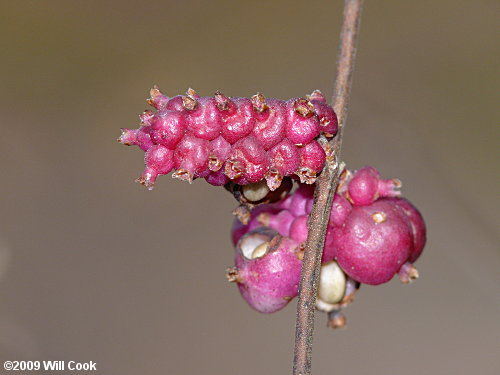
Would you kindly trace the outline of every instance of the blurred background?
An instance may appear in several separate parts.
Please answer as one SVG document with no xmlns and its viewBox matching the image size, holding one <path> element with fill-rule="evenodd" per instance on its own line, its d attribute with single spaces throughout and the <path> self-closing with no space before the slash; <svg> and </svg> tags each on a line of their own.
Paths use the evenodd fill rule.
<svg viewBox="0 0 500 375">
<path fill-rule="evenodd" d="M 250 309 L 225 277 L 225 268 L 232 265 L 233 253 L 228 234 L 236 201 L 222 189 L 197 181 L 191 186 L 165 176 L 160 179 L 152 193 L 133 181 L 143 169 L 142 150 L 117 145 L 120 127 L 136 127 L 151 85 L 156 84 L 168 95 L 178 95 L 191 86 L 204 96 L 220 90 L 230 96 L 249 96 L 260 90 L 268 97 L 289 98 L 320 89 L 331 97 L 342 1 L 184 1 L 5 1 L 0 4 L 0 360 L 57 360 L 96 361 L 99 374 L 287 374 L 291 372 L 296 302 L 275 315 L 261 315 Z M 366 1 L 343 156 L 351 169 L 374 164 L 386 178 L 399 177 L 404 181 L 404 193 L 423 213 L 429 229 L 427 248 L 418 264 L 421 279 L 407 287 L 396 281 L 377 287 L 362 286 L 355 303 L 347 310 L 348 328 L 337 332 L 326 328 L 326 316 L 317 313 L 313 374 L 500 374 L 500 349 L 499 142 L 497 107 L 500 2 L 488 0 L 397 1 Z"/>
</svg>

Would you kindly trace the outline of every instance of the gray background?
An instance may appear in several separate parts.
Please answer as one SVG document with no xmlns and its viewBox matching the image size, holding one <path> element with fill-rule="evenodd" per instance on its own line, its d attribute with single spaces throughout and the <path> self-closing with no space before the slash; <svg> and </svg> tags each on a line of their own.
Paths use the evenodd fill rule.
<svg viewBox="0 0 500 375">
<path fill-rule="evenodd" d="M 290 374 L 293 346 L 295 302 L 275 315 L 260 315 L 250 309 L 224 277 L 224 269 L 233 262 L 228 233 L 235 203 L 227 193 L 198 180 L 191 186 L 167 177 L 160 178 L 153 193 L 133 182 L 142 169 L 142 151 L 116 144 L 120 127 L 136 127 L 150 87 L 156 83 L 168 94 L 182 93 L 191 86 L 204 96 L 219 90 L 234 96 L 248 96 L 260 91 L 269 97 L 286 98 L 305 95 L 318 87 L 330 97 L 341 14 L 341 1 L 3 1 L 0 6 L 0 360 L 22 359 L 96 361 L 100 374 Z M 348 329 L 337 332 L 325 328 L 325 316 L 317 317 L 313 369 L 315 374 L 500 374 L 499 284 L 498 153 L 498 29 L 499 3 L 495 1 L 412 1 L 387 0 L 366 2 L 343 155 L 351 169 L 370 164 L 378 167 L 384 176 L 402 178 L 405 195 L 422 210 L 430 230 L 427 248 L 417 265 L 422 277 L 409 287 L 394 281 L 381 287 L 363 287 L 348 313 Z"/>
</svg>

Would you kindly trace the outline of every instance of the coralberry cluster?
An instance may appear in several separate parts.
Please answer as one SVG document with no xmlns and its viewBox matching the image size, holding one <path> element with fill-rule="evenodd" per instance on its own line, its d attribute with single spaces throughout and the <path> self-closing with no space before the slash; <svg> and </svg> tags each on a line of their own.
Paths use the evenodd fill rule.
<svg viewBox="0 0 500 375">
<path fill-rule="evenodd" d="M 147 110 L 140 115 L 142 125 L 135 130 L 123 129 L 118 142 L 127 145 L 136 145 L 145 151 L 145 169 L 138 181 L 151 189 L 159 175 L 165 175 L 174 170 L 173 177 L 191 182 L 196 178 L 203 178 L 212 185 L 222 185 L 233 194 L 241 205 L 234 212 L 237 217 L 232 227 L 232 240 L 235 247 L 235 266 L 227 270 L 228 281 L 236 282 L 244 299 L 259 312 L 272 313 L 285 307 L 298 293 L 304 248 L 308 233 L 308 222 L 312 208 L 316 177 L 326 162 L 325 140 L 336 135 L 337 117 L 320 92 L 315 91 L 307 97 L 288 100 L 265 99 L 260 93 L 248 98 L 229 98 L 218 91 L 213 97 L 200 97 L 191 89 L 184 95 L 168 97 L 154 87 L 148 101 L 158 112 Z M 421 254 L 426 240 L 426 228 L 421 214 L 410 202 L 400 197 L 401 182 L 396 179 L 383 179 L 374 167 L 365 167 L 353 173 L 346 169 L 342 171 L 330 214 L 323 253 L 316 308 L 329 313 L 329 326 L 340 327 L 346 323 L 341 309 L 351 302 L 361 283 L 375 285 L 388 282 L 396 273 L 405 284 L 419 276 L 413 264 Z M 298 187 L 291 193 L 295 181 Z"/>
<path fill-rule="evenodd" d="M 192 88 L 184 95 L 168 97 L 155 87 L 151 90 L 149 102 L 157 111 L 146 110 L 140 115 L 141 125 L 138 129 L 123 129 L 118 141 L 126 145 L 136 145 L 145 151 L 145 169 L 137 181 L 152 189 L 158 176 L 167 174 L 174 170 L 173 177 L 191 182 L 196 178 L 205 178 L 210 184 L 218 186 L 232 181 L 241 186 L 265 180 L 271 192 L 279 187 L 284 177 L 292 176 L 304 183 L 313 184 L 325 161 L 325 152 L 317 139 L 322 134 L 326 137 L 333 137 L 337 131 L 337 117 L 320 92 L 316 90 L 306 98 L 296 98 L 286 101 L 275 99 L 267 99 L 260 93 L 250 98 L 230 98 L 217 91 L 213 97 L 200 97 Z"/>
<path fill-rule="evenodd" d="M 339 314 L 341 307 L 350 302 L 360 283 L 375 285 L 388 282 L 396 273 L 405 284 L 419 276 L 413 265 L 423 250 L 426 236 L 424 221 L 417 209 L 408 201 L 399 197 L 401 184 L 398 179 L 387 180 L 381 179 L 378 171 L 371 167 L 365 167 L 353 173 L 347 170 L 342 173 L 339 186 L 332 206 L 322 259 L 322 267 L 316 308 L 331 313 L 330 324 L 334 326 L 342 325 L 344 318 Z M 284 307 L 298 292 L 301 268 L 297 265 L 302 258 L 304 245 L 308 235 L 308 220 L 312 207 L 314 186 L 301 185 L 293 193 L 279 202 L 259 206 L 253 210 L 246 225 L 237 220 L 233 224 L 232 239 L 236 247 L 236 267 L 229 270 L 229 279 L 237 282 L 242 295 L 252 307 L 261 312 L 274 312 Z M 272 293 L 265 293 L 261 290 L 272 290 Z M 267 238 L 261 236 L 265 231 Z"/>
</svg>

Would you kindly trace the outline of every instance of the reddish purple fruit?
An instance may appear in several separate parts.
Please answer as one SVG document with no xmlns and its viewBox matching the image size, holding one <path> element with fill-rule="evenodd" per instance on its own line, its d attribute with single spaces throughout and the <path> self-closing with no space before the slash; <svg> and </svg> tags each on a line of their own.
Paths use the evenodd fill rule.
<svg viewBox="0 0 500 375">
<path fill-rule="evenodd" d="M 356 171 L 352 177 L 348 184 L 348 194 L 354 205 L 368 205 L 370 204 L 380 197 L 390 197 L 399 196 L 400 192 L 397 189 L 401 187 L 401 181 L 396 179 L 386 180 L 381 179 L 378 170 L 368 166 Z"/>
<path fill-rule="evenodd" d="M 343 225 L 343 226 L 333 231 L 333 242 L 335 258 L 344 271 L 354 279 L 362 283 L 376 285 L 389 281 L 399 270 L 408 259 L 413 250 L 413 239 L 412 232 L 407 219 L 401 209 L 389 201 L 379 200 L 368 206 L 355 206 Z"/>
<path fill-rule="evenodd" d="M 161 145 L 173 150 L 175 155 L 175 171 L 173 176 L 190 182 L 195 178 L 204 178 L 211 184 L 220 185 L 226 180 L 231 180 L 241 185 L 255 183 L 265 179 L 271 191 L 277 190 L 284 178 L 295 175 L 303 182 L 313 184 L 321 171 L 325 161 L 325 152 L 316 140 L 321 131 L 328 136 L 336 133 L 336 118 L 332 108 L 327 105 L 318 90 L 311 94 L 311 100 L 300 98 L 286 102 L 278 99 L 267 99 L 258 93 L 251 98 L 230 98 L 217 91 L 213 97 L 200 97 L 194 90 L 189 89 L 186 94 L 170 97 L 164 94 L 155 86 L 151 91 L 148 101 L 158 112 L 146 110 L 139 116 L 142 126 L 136 130 L 123 129 L 118 142 L 127 145 L 138 145 L 144 152 L 154 145 Z M 206 145 L 205 141 L 212 142 L 209 148 L 209 157 L 205 159 Z M 180 159 L 188 154 L 188 161 L 184 162 Z M 197 153 L 195 147 L 202 147 Z M 203 142 L 194 142 L 194 138 Z"/>
<path fill-rule="evenodd" d="M 239 240 L 236 248 L 235 267 L 228 270 L 227 275 L 229 281 L 237 282 L 241 295 L 253 309 L 263 313 L 273 313 L 283 308 L 297 295 L 300 281 L 301 262 L 297 254 L 298 243 L 280 235 L 276 232 L 268 228 L 259 228 L 245 235 Z"/>
</svg>

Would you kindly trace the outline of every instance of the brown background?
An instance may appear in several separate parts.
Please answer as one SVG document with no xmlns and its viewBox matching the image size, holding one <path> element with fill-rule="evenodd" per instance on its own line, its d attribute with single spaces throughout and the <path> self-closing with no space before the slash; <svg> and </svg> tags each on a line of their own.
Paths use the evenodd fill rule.
<svg viewBox="0 0 500 375">
<path fill-rule="evenodd" d="M 0 348 L 0 361 L 20 359 L 97 361 L 100 374 L 290 374 L 293 346 L 295 301 L 282 312 L 267 316 L 253 312 L 223 276 L 233 258 L 228 234 L 234 200 L 222 190 L 198 180 L 191 186 L 163 176 L 152 193 L 132 181 L 142 170 L 142 151 L 117 145 L 119 127 L 135 127 L 151 86 L 156 83 L 168 94 L 182 93 L 190 86 L 207 96 L 218 89 L 232 96 L 249 96 L 259 90 L 269 97 L 286 98 L 305 95 L 317 87 L 331 96 L 337 40 L 341 17 L 341 1 L 4 1 L 0 6 Z M 429 228 L 428 246 L 418 265 L 422 277 L 409 287 L 395 281 L 380 287 L 363 287 L 348 314 L 348 329 L 334 332 L 324 328 L 325 316 L 317 316 L 313 370 L 315 374 L 500 374 L 500 267 L 498 203 L 498 124 L 496 116 L 499 47 L 497 22 L 500 10 L 498 1 L 412 1 L 366 1 L 352 100 L 343 156 L 352 169 L 368 164 L 378 166 L 385 177 L 399 177 L 405 182 L 404 193 L 422 210 Z"/>
</svg>

